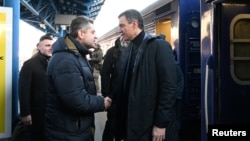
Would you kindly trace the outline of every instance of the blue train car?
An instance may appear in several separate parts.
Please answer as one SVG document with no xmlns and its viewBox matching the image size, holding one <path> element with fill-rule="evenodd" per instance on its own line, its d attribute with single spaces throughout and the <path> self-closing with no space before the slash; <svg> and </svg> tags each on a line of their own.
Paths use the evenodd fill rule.
<svg viewBox="0 0 250 141">
<path fill-rule="evenodd" d="M 250 124 L 250 72 L 250 5 L 250 0 L 201 0 L 201 75 L 201 96 L 202 124 L 202 141 L 207 141 L 207 133 L 209 133 L 209 126 L 217 125 L 233 126 L 231 127 Z"/>
<path fill-rule="evenodd" d="M 180 137 L 180 141 L 200 141 L 200 128 L 201 124 L 200 109 L 201 90 L 200 65 L 200 5 L 199 1 L 195 0 L 190 1 L 184 0 L 179 0 L 179 13 L 178 17 L 179 21 L 179 30 L 178 43 L 177 47 L 175 42 L 174 46 L 178 56 L 178 61 L 183 71 L 184 78 L 184 82 L 185 86 L 182 98 L 181 114 Z"/>
</svg>

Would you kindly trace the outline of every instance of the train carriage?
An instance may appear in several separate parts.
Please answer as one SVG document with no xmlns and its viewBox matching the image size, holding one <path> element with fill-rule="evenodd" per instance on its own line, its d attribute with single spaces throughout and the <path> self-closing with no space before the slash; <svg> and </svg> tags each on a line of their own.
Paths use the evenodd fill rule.
<svg viewBox="0 0 250 141">
<path fill-rule="evenodd" d="M 246 0 L 201 0 L 201 75 L 201 91 L 202 97 L 201 101 L 202 113 L 202 141 L 207 141 L 207 133 L 209 133 L 209 126 L 217 125 L 234 127 L 234 125 L 238 126 L 245 125 L 250 123 L 250 110 L 249 112 L 250 103 L 250 60 L 250 1 Z"/>
</svg>

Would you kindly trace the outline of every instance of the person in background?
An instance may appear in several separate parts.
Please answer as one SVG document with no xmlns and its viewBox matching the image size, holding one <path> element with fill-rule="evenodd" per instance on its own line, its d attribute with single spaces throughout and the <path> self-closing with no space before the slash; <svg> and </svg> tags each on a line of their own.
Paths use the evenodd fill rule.
<svg viewBox="0 0 250 141">
<path fill-rule="evenodd" d="M 93 74 L 94 78 L 97 91 L 98 92 L 100 92 L 100 87 L 99 80 L 100 72 L 102 68 L 103 53 L 101 48 L 100 44 L 96 44 L 96 48 L 94 48 L 94 50 L 90 55 L 90 59 L 89 61 L 93 69 Z"/>
<path fill-rule="evenodd" d="M 27 136 L 23 135 L 26 139 L 23 140 L 35 141 L 45 141 L 44 136 L 44 125 L 46 98 L 47 81 L 46 80 L 46 71 L 49 60 L 52 54 L 52 49 L 53 39 L 48 33 L 47 35 L 41 36 L 38 45 L 37 43 L 37 48 L 38 52 L 34 54 L 31 58 L 25 61 L 20 71 L 19 77 L 18 90 L 20 106 L 20 118 L 22 122 L 17 125 L 20 126 L 15 128 L 17 129 L 13 135 L 12 140 L 22 140 L 21 138 L 18 138 L 18 132 L 21 133 L 21 132 L 17 130 L 28 130 Z M 23 123 L 26 127 L 21 127 Z M 23 134 L 27 134 L 24 131 Z"/>
<path fill-rule="evenodd" d="M 91 66 L 93 70 L 93 75 L 96 88 L 97 93 L 100 93 L 100 88 L 99 79 L 100 73 L 102 66 L 103 53 L 101 48 L 100 44 L 96 44 L 98 43 L 94 44 L 94 51 L 89 54 L 89 57 L 91 58 L 88 59 Z M 95 122 L 93 121 L 91 128 L 93 134 L 92 135 L 92 140 L 94 140 L 95 126 Z"/>
<path fill-rule="evenodd" d="M 45 131 L 46 141 L 60 141 L 64 140 L 71 141 L 93 141 L 92 136 L 91 127 L 94 122 L 94 113 L 104 111 L 110 106 L 112 102 L 110 98 L 97 95 L 96 89 L 91 67 L 85 55 L 90 54 L 89 49 L 94 47 L 97 38 L 95 32 L 93 21 L 84 16 L 79 16 L 72 20 L 69 33 L 59 39 L 54 43 L 53 48 L 52 56 L 48 65 L 47 73 L 48 91 L 45 124 Z"/>
<path fill-rule="evenodd" d="M 101 73 L 101 92 L 104 97 L 110 97 L 111 99 L 115 99 L 114 97 L 119 90 L 120 89 L 119 84 L 118 77 L 119 65 L 119 61 L 121 56 L 123 52 L 126 48 L 128 44 L 128 43 L 123 41 L 121 37 L 117 38 L 114 46 L 107 50 L 107 52 L 104 58 L 103 65 Z M 112 103 L 111 107 L 107 110 L 107 120 L 105 125 L 103 134 L 102 139 L 102 141 L 113 141 L 115 136 L 114 135 L 115 130 L 114 123 L 114 113 L 115 103 Z"/>
<path fill-rule="evenodd" d="M 177 114 L 176 118 L 178 122 L 179 138 L 180 136 L 180 128 L 181 124 L 180 126 L 181 121 L 182 105 L 183 101 L 182 99 L 184 88 L 184 76 L 181 68 L 179 63 L 178 62 L 177 58 L 177 54 L 176 50 L 173 50 L 173 52 L 175 59 L 177 67 L 176 69 L 177 73 L 177 80 L 178 84 L 177 91 L 176 106 L 176 114 Z"/>
<path fill-rule="evenodd" d="M 114 103 L 116 103 L 115 127 L 116 133 L 115 132 L 116 140 L 139 141 L 178 141 L 178 125 L 176 119 L 176 112 L 177 82 L 176 65 L 172 51 L 169 43 L 152 35 L 145 33 L 144 29 L 143 18 L 138 10 L 131 9 L 123 12 L 118 16 L 119 22 L 119 31 L 125 41 L 131 41 L 127 49 L 124 51 L 120 61 L 120 72 L 121 90 L 117 95 Z"/>
</svg>

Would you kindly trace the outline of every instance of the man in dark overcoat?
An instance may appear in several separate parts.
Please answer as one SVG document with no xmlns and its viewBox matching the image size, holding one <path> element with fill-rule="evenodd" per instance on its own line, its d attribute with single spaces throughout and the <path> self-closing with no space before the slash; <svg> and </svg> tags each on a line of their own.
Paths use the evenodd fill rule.
<svg viewBox="0 0 250 141">
<path fill-rule="evenodd" d="M 176 120 L 176 112 L 175 110 L 177 83 L 176 65 L 172 51 L 169 43 L 163 40 L 147 34 L 144 31 L 143 19 L 140 13 L 136 10 L 131 9 L 124 12 L 119 15 L 119 30 L 122 36 L 125 41 L 132 41 L 123 54 L 121 59 L 120 78 L 122 87 L 121 91 L 117 97 L 116 106 L 115 124 L 116 128 L 116 140 L 139 141 L 160 141 L 164 140 L 169 141 L 178 141 L 178 126 Z"/>
<path fill-rule="evenodd" d="M 120 91 L 119 78 L 119 62 L 123 52 L 126 48 L 128 44 L 128 43 L 123 41 L 123 39 L 119 37 L 119 38 L 115 40 L 115 45 L 107 50 L 107 52 L 105 56 L 101 73 L 101 91 L 103 96 L 105 97 L 109 97 L 115 101 L 116 98 L 114 97 L 116 94 L 118 90 L 118 92 Z M 102 139 L 102 141 L 113 141 L 114 139 L 114 133 L 115 129 L 114 124 L 114 119 L 115 103 L 112 103 L 111 107 L 107 110 L 107 120 L 104 129 Z"/>
<path fill-rule="evenodd" d="M 29 59 L 25 61 L 20 71 L 19 78 L 18 88 L 20 107 L 20 118 L 22 123 L 17 124 L 22 127 L 17 127 L 13 135 L 12 140 L 22 141 L 17 132 L 21 132 L 20 130 L 28 129 L 28 137 L 23 140 L 36 141 L 45 141 L 44 136 L 44 120 L 45 116 L 46 94 L 47 85 L 46 76 L 46 72 L 48 61 L 52 54 L 52 50 L 53 38 L 48 34 L 40 37 L 39 43 L 37 45 L 37 52 Z M 25 132 L 21 134 L 24 135 Z"/>
</svg>

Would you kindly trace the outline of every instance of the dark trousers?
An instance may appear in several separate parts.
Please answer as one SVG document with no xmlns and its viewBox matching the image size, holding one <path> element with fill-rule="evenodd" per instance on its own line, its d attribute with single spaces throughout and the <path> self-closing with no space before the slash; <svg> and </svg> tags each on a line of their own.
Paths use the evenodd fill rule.
<svg viewBox="0 0 250 141">
<path fill-rule="evenodd" d="M 31 126 L 23 125 L 25 124 L 21 121 L 18 121 L 17 125 L 16 125 L 11 138 L 11 141 L 45 141 L 44 136 L 44 132 L 42 131 L 38 132 L 31 128 Z"/>
<path fill-rule="evenodd" d="M 94 141 L 95 133 L 95 121 L 94 119 L 90 128 L 91 130 L 91 141 Z"/>
<path fill-rule="evenodd" d="M 28 140 L 29 132 L 28 133 L 28 128 L 27 126 L 23 124 L 23 122 L 19 120 L 17 124 L 14 129 L 11 139 L 11 141 L 24 141 Z"/>
<path fill-rule="evenodd" d="M 112 106 L 108 109 L 107 114 L 107 120 L 105 125 L 103 134 L 102 139 L 102 141 L 113 141 L 114 139 L 114 106 Z"/>
</svg>

